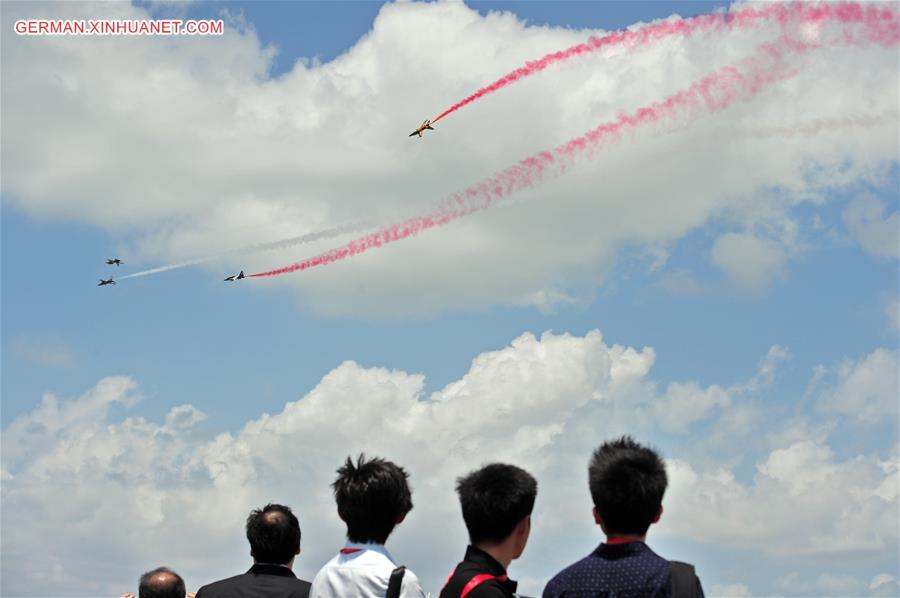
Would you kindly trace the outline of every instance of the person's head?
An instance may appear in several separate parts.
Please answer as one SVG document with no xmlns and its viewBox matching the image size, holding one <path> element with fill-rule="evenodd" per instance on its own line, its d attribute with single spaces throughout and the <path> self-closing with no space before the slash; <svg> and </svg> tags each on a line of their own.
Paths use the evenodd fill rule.
<svg viewBox="0 0 900 598">
<path fill-rule="evenodd" d="M 355 464 L 349 456 L 344 465 L 337 470 L 338 475 L 332 486 L 340 518 L 347 524 L 347 537 L 351 542 L 384 544 L 395 526 L 402 521 L 413 507 L 410 489 L 407 480 L 409 476 L 402 467 L 384 459 L 376 458 L 368 460 L 361 453 Z"/>
<path fill-rule="evenodd" d="M 165 567 L 160 567 L 142 575 L 139 582 L 139 598 L 185 598 L 186 594 L 185 584 L 182 578 L 172 570 Z"/>
<path fill-rule="evenodd" d="M 478 546 L 488 546 L 497 545 L 511 539 L 514 545 L 513 558 L 517 558 L 523 551 L 530 532 L 530 519 L 537 493 L 537 480 L 526 471 L 513 465 L 496 463 L 485 466 L 458 479 L 456 489 L 459 496 L 463 516 L 469 535 L 471 544 Z"/>
<path fill-rule="evenodd" d="M 589 466 L 589 486 L 594 506 L 595 519 L 607 535 L 627 535 L 644 536 L 651 524 L 657 522 L 662 512 L 662 501 L 667 485 L 667 477 L 664 463 L 657 452 L 638 443 L 628 435 L 604 443 L 594 451 Z"/>
<path fill-rule="evenodd" d="M 288 564 L 300 551 L 301 532 L 298 520 L 289 507 L 277 504 L 268 504 L 264 508 L 253 510 L 248 517 L 246 523 L 246 535 L 251 547 L 251 554 L 255 562 L 261 563 Z"/>
</svg>

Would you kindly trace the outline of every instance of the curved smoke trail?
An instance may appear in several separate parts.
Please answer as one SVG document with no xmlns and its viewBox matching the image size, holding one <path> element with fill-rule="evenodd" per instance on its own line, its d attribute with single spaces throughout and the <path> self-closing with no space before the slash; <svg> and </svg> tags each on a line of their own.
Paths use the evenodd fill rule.
<svg viewBox="0 0 900 598">
<path fill-rule="evenodd" d="M 777 22 L 783 26 L 790 23 L 814 23 L 842 13 L 850 16 L 864 9 L 856 2 L 842 2 L 826 6 L 810 3 L 796 2 L 789 4 L 770 4 L 761 8 L 753 7 L 686 18 L 679 18 L 642 26 L 632 30 L 618 31 L 602 37 L 591 37 L 587 41 L 564 50 L 545 55 L 541 59 L 529 62 L 458 102 L 433 119 L 434 123 L 472 102 L 550 67 L 581 55 L 619 46 L 633 48 L 675 36 L 689 36 L 695 33 L 751 28 L 767 22 Z M 883 9 L 869 5 L 864 11 L 873 12 Z"/>
<path fill-rule="evenodd" d="M 806 42 L 783 35 L 776 42 L 761 44 L 757 54 L 734 65 L 725 67 L 688 88 L 630 114 L 622 115 L 552 150 L 538 153 L 481 182 L 453 195 L 431 213 L 411 218 L 360 238 L 340 247 L 285 267 L 250 275 L 254 277 L 276 276 L 336 262 L 449 223 L 475 212 L 490 208 L 493 204 L 520 190 L 530 188 L 545 178 L 563 174 L 576 156 L 591 152 L 605 144 L 621 139 L 624 132 L 684 113 L 719 112 L 735 102 L 752 98 L 769 85 L 791 77 L 797 73 L 788 67 L 784 59 L 820 47 L 818 43 Z M 900 20 L 897 13 L 888 9 L 842 4 L 835 6 L 824 5 L 808 13 L 809 22 L 818 23 L 825 19 L 833 19 L 844 25 L 838 42 L 847 44 L 872 43 L 894 48 L 900 41 Z M 861 25 L 861 31 L 853 30 L 852 25 Z"/>
<path fill-rule="evenodd" d="M 205 257 L 183 262 L 161 266 L 119 277 L 118 280 L 141 277 L 206 263 L 226 257 L 238 255 L 244 255 L 257 252 L 281 249 L 304 244 L 320 240 L 330 239 L 343 235 L 361 231 L 373 227 L 372 223 L 355 223 L 275 241 L 256 244 Z"/>
</svg>

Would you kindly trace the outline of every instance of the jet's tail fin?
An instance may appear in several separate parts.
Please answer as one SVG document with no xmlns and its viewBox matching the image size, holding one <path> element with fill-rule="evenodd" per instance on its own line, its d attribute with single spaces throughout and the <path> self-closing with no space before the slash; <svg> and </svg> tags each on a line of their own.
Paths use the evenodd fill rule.
<svg viewBox="0 0 900 598">
<path fill-rule="evenodd" d="M 245 276 L 243 270 L 241 270 L 237 278 L 237 279 L 241 279 L 245 278 Z"/>
</svg>

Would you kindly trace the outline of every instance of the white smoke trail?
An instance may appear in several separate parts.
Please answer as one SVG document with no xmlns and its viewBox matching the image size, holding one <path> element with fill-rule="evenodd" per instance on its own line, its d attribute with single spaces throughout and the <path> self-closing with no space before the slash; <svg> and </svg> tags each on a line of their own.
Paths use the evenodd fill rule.
<svg viewBox="0 0 900 598">
<path fill-rule="evenodd" d="M 879 114 L 842 117 L 822 118 L 788 126 L 774 127 L 740 128 L 731 133 L 723 132 L 719 134 L 732 138 L 757 139 L 776 137 L 811 136 L 836 130 L 861 127 L 871 127 L 900 121 L 900 114 L 896 111 L 886 111 Z M 377 223 L 370 222 L 345 225 L 276 241 L 256 244 L 201 258 L 157 267 L 119 277 L 115 280 L 121 280 L 157 274 L 177 269 L 198 265 L 226 257 L 281 249 L 336 237 L 377 227 Z M 682 132 L 685 127 L 676 127 L 664 133 L 668 135 Z M 514 207 L 530 201 L 524 200 L 503 205 L 503 207 Z"/>
<path fill-rule="evenodd" d="M 738 129 L 737 136 L 747 138 L 790 137 L 801 136 L 812 136 L 842 129 L 861 127 L 872 127 L 900 121 L 900 114 L 896 111 L 886 111 L 879 114 L 842 117 L 821 118 L 808 121 L 789 126 L 749 128 Z"/>
<path fill-rule="evenodd" d="M 226 257 L 282 249 L 321 240 L 330 239 L 346 234 L 357 232 L 371 228 L 376 225 L 370 223 L 359 222 L 271 242 L 267 242 L 251 245 L 221 253 L 178 263 L 165 265 L 115 278 L 121 280 L 146 276 L 197 265 L 217 260 Z"/>
</svg>

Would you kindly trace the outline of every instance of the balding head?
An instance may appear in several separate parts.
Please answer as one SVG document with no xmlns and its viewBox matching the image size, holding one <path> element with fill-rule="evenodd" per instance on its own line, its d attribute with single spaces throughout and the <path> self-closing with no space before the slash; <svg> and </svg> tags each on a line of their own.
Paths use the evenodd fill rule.
<svg viewBox="0 0 900 598">
<path fill-rule="evenodd" d="M 186 593 L 185 584 L 182 578 L 175 572 L 165 567 L 160 567 L 146 573 L 141 577 L 139 587 L 139 598 L 185 598 Z"/>
<path fill-rule="evenodd" d="M 289 507 L 276 504 L 269 504 L 262 509 L 258 509 L 251 512 L 247 520 L 246 531 L 254 561 L 260 563 L 289 564 L 300 551 L 300 540 L 301 534 L 298 520 Z"/>
</svg>

